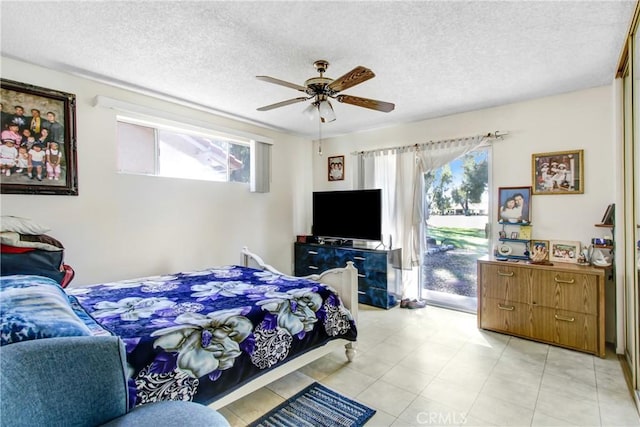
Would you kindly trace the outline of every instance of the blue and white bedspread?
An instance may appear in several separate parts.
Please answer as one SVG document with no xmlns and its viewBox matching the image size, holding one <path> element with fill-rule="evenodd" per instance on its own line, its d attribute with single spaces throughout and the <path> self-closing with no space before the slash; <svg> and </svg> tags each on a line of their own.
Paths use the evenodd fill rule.
<svg viewBox="0 0 640 427">
<path fill-rule="evenodd" d="M 227 267 L 66 289 L 67 293 L 76 297 L 85 310 L 105 328 L 122 338 L 126 345 L 130 375 L 135 381 L 136 404 L 162 400 L 191 400 L 206 404 L 230 392 L 274 366 L 337 338 L 356 341 L 356 330 L 353 318 L 336 293 L 328 286 L 308 280 L 277 275 L 260 270 L 236 266 Z"/>
</svg>

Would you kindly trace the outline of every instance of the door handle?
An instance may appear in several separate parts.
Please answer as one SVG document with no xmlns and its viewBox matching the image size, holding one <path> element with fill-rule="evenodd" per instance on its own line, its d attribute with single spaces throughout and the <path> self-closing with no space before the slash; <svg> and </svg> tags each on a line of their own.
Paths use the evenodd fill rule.
<svg viewBox="0 0 640 427">
<path fill-rule="evenodd" d="M 309 250 L 308 253 L 313 255 L 317 255 L 318 253 L 317 251 L 313 251 Z"/>
<path fill-rule="evenodd" d="M 354 259 L 357 260 L 361 260 L 363 261 L 367 259 L 364 257 L 354 256 Z"/>
<path fill-rule="evenodd" d="M 498 308 L 502 310 L 509 311 L 513 311 L 515 310 L 515 306 L 508 306 L 498 303 Z"/>
<path fill-rule="evenodd" d="M 501 276 L 505 276 L 510 277 L 514 276 L 514 272 L 513 271 L 508 273 L 505 273 L 498 271 L 498 275 Z"/>
<path fill-rule="evenodd" d="M 320 268 L 316 266 L 308 266 L 308 268 L 313 270 L 317 270 Z"/>
</svg>

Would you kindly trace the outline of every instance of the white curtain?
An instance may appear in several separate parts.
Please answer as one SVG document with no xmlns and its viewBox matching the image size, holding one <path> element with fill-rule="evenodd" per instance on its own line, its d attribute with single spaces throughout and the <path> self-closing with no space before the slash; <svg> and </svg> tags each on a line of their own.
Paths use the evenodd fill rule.
<svg viewBox="0 0 640 427">
<path fill-rule="evenodd" d="M 394 247 L 402 247 L 403 289 L 389 290 L 397 295 L 410 298 L 418 297 L 421 236 L 421 225 L 424 220 L 423 197 L 425 190 L 423 177 L 426 172 L 434 170 L 479 147 L 487 139 L 482 136 L 442 141 L 390 149 L 357 153 L 358 159 L 358 188 L 366 189 L 381 188 L 383 205 L 382 220 L 383 243 L 387 246 L 391 240 Z"/>
</svg>

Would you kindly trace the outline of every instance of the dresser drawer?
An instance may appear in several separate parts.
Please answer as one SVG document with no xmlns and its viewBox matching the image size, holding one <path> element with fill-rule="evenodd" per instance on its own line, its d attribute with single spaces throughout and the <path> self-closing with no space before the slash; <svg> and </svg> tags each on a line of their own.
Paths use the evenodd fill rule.
<svg viewBox="0 0 640 427">
<path fill-rule="evenodd" d="M 598 290 L 597 277 L 593 275 L 562 271 L 536 271 L 534 274 L 531 289 L 531 304 L 550 308 L 594 315 L 598 315 Z"/>
<path fill-rule="evenodd" d="M 387 269 L 387 253 L 378 253 L 354 250 L 344 250 L 342 251 L 337 251 L 337 262 L 346 265 L 346 261 L 352 261 L 357 269 L 362 272 L 377 272 L 386 273 Z"/>
<path fill-rule="evenodd" d="M 532 312 L 535 319 L 532 336 L 537 339 L 580 350 L 594 353 L 598 353 L 598 325 L 597 316 L 588 314 L 563 310 L 559 310 L 546 307 L 533 307 Z"/>
<path fill-rule="evenodd" d="M 510 301 L 524 303 L 529 303 L 530 299 L 530 294 L 529 285 L 532 273 L 530 269 L 521 268 L 505 264 L 506 265 L 482 265 L 480 276 L 481 294 L 482 298 L 491 298 L 504 301 Z"/>
<path fill-rule="evenodd" d="M 304 276 L 312 274 L 318 274 L 327 269 L 327 266 L 337 266 L 335 263 L 335 252 L 333 248 L 329 247 L 298 245 L 294 245 L 295 259 L 295 276 Z M 342 266 L 346 266 L 345 262 Z"/>
<path fill-rule="evenodd" d="M 505 301 L 492 298 L 485 298 L 482 300 L 481 315 L 481 327 L 483 328 L 506 332 L 519 335 L 529 335 L 531 328 L 531 321 L 530 306 L 519 302 Z"/>
<path fill-rule="evenodd" d="M 389 308 L 389 294 L 386 289 L 375 288 L 366 286 L 362 287 L 359 282 L 358 291 L 358 302 L 361 303 L 378 307 Z"/>
</svg>

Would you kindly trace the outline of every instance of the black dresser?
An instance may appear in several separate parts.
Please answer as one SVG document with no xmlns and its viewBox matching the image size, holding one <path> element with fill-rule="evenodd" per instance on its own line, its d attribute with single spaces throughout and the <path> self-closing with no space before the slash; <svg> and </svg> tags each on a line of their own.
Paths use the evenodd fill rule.
<svg viewBox="0 0 640 427">
<path fill-rule="evenodd" d="M 294 257 L 295 261 L 294 272 L 296 276 L 303 276 L 320 273 L 328 269 L 346 266 L 347 261 L 352 261 L 358 270 L 358 299 L 360 303 L 366 304 L 387 309 L 395 305 L 399 297 L 396 293 L 402 286 L 401 249 L 383 250 L 368 249 L 355 247 L 337 246 L 309 243 L 294 243 Z"/>
</svg>

